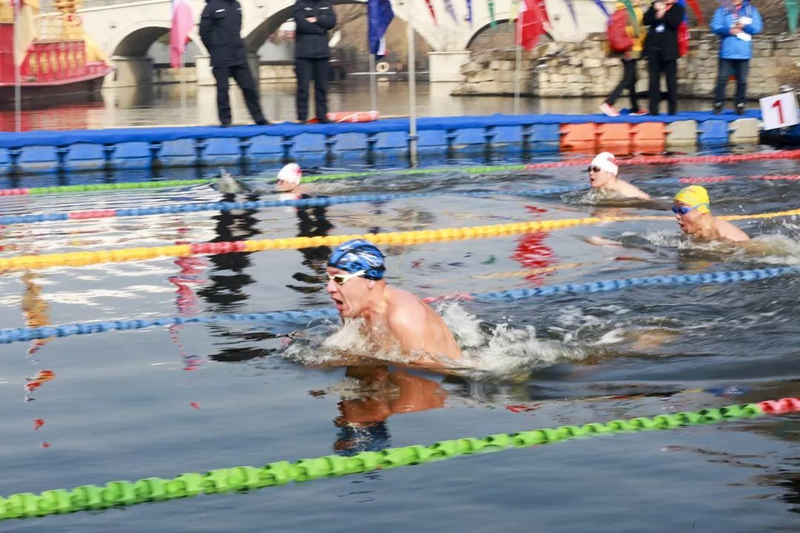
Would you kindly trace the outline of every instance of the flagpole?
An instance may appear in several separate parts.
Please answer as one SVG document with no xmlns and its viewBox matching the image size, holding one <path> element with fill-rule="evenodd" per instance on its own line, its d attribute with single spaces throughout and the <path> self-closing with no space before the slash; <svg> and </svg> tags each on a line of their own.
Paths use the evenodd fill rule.
<svg viewBox="0 0 800 533">
<path fill-rule="evenodd" d="M 517 16 L 517 29 L 515 37 L 515 47 L 516 51 L 515 66 L 515 83 L 514 106 L 514 115 L 520 115 L 520 74 L 521 52 L 521 25 L 522 17 L 518 11 Z"/>
<path fill-rule="evenodd" d="M 377 91 L 376 68 L 376 58 L 375 54 L 370 53 L 369 58 L 370 80 L 370 106 L 371 104 L 370 110 L 377 110 Z"/>
<path fill-rule="evenodd" d="M 186 126 L 186 88 L 184 66 L 185 66 L 184 59 L 184 55 L 182 52 L 181 56 L 179 73 L 181 77 L 181 121 L 182 125 Z"/>
<path fill-rule="evenodd" d="M 412 0 L 406 0 L 408 5 L 407 28 L 408 64 L 409 115 L 409 150 L 410 162 L 412 166 L 417 166 L 417 150 L 416 97 L 415 60 L 415 37 L 412 22 L 413 11 L 412 4 Z"/>
<path fill-rule="evenodd" d="M 15 2 L 14 23 L 12 38 L 13 38 L 12 57 L 15 69 L 15 131 L 20 133 L 21 129 L 21 75 L 19 61 L 17 60 L 18 52 L 17 47 L 19 46 L 17 34 L 18 28 L 19 14 L 22 8 L 22 2 Z"/>
</svg>

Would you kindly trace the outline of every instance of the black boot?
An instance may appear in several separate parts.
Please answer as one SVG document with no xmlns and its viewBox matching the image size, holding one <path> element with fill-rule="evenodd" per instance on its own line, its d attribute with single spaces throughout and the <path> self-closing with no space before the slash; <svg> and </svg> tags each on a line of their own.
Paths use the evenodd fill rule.
<svg viewBox="0 0 800 533">
<path fill-rule="evenodd" d="M 713 108 L 713 113 L 716 114 L 721 114 L 723 109 L 723 103 L 721 102 L 715 102 Z"/>
<path fill-rule="evenodd" d="M 738 115 L 743 115 L 745 111 L 745 104 L 743 103 L 738 103 L 736 104 L 735 113 Z"/>
</svg>

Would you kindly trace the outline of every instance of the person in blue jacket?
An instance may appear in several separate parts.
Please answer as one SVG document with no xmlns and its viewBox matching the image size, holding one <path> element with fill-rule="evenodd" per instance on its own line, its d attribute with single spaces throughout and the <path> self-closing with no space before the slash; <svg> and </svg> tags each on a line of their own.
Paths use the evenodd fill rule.
<svg viewBox="0 0 800 533">
<path fill-rule="evenodd" d="M 735 75 L 737 82 L 735 101 L 735 112 L 740 115 L 744 113 L 745 109 L 747 79 L 749 71 L 749 62 L 752 56 L 752 36 L 761 32 L 763 28 L 763 24 L 759 11 L 746 0 L 734 0 L 729 4 L 720 6 L 715 12 L 711 25 L 711 30 L 716 34 L 722 36 L 719 51 L 719 60 L 718 75 L 714 98 L 714 113 L 721 113 L 723 108 L 725 96 L 725 89 L 730 76 Z"/>
</svg>

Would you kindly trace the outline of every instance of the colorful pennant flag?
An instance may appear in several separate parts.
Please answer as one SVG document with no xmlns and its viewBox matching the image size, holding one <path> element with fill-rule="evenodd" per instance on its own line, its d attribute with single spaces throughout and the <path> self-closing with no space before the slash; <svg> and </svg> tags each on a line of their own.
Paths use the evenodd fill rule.
<svg viewBox="0 0 800 533">
<path fill-rule="evenodd" d="M 568 9 L 570 13 L 576 28 L 577 30 L 578 26 L 578 20 L 574 5 L 573 0 L 565 0 Z"/>
<path fill-rule="evenodd" d="M 790 33 L 796 33 L 798 26 L 798 16 L 800 13 L 800 5 L 798 4 L 798 0 L 785 0 L 785 6 L 789 25 Z"/>
<path fill-rule="evenodd" d="M 473 24 L 473 17 L 472 0 L 466 0 L 467 10 L 467 20 L 470 26 L 474 25 Z"/>
<path fill-rule="evenodd" d="M 458 23 L 456 12 L 455 12 L 452 0 L 443 0 L 445 6 L 446 12 L 450 15 L 454 22 Z"/>
<path fill-rule="evenodd" d="M 490 26 L 493 28 L 497 26 L 495 15 L 495 5 L 494 0 L 488 0 L 488 9 L 490 17 Z"/>
<path fill-rule="evenodd" d="M 595 3 L 606 16 L 607 18 L 611 16 L 610 15 L 605 6 L 603 2 L 603 0 L 594 0 Z"/>
<path fill-rule="evenodd" d="M 438 26 L 438 22 L 436 16 L 435 10 L 431 0 L 425 0 L 426 4 L 428 8 L 434 23 L 434 24 Z"/>
</svg>

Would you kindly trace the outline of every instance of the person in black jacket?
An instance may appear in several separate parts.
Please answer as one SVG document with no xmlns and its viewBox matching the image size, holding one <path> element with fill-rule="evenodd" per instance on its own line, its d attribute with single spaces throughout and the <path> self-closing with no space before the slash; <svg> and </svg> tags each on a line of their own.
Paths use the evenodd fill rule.
<svg viewBox="0 0 800 533">
<path fill-rule="evenodd" d="M 684 18 L 685 11 L 684 7 L 673 0 L 656 0 L 645 14 L 642 22 L 649 27 L 645 48 L 645 52 L 648 56 L 649 82 L 649 107 L 650 115 L 658 115 L 661 96 L 660 86 L 661 74 L 665 73 L 668 96 L 668 110 L 670 115 L 677 115 L 677 60 L 679 56 L 677 31 Z"/>
<path fill-rule="evenodd" d="M 229 78 L 232 76 L 241 89 L 248 109 L 255 123 L 261 125 L 269 124 L 262 113 L 255 84 L 247 62 L 247 56 L 244 42 L 241 37 L 241 6 L 237 0 L 206 0 L 206 6 L 201 16 L 199 34 L 210 55 L 213 74 L 216 80 L 217 92 L 217 103 L 219 119 L 223 127 L 230 127 L 232 118 L 228 92 L 229 88 Z"/>
<path fill-rule="evenodd" d="M 328 41 L 328 31 L 336 25 L 336 15 L 329 0 L 297 0 L 294 7 L 293 15 L 296 25 L 295 49 L 297 86 L 296 103 L 298 120 L 305 123 L 308 118 L 308 101 L 310 80 L 313 78 L 315 86 L 315 97 L 316 117 L 319 123 L 328 123 L 327 114 L 327 96 L 330 52 Z"/>
</svg>

